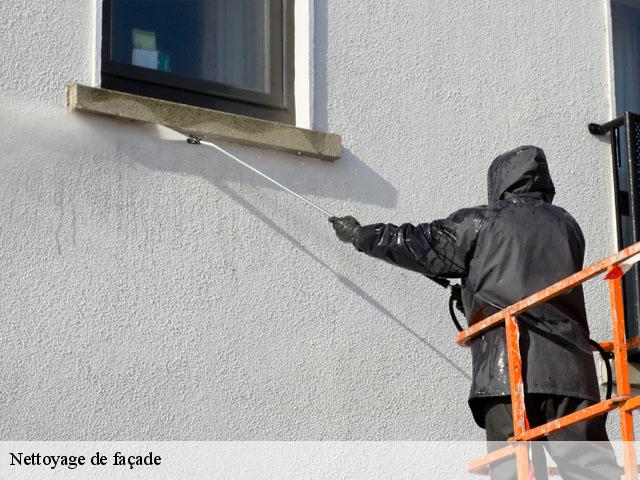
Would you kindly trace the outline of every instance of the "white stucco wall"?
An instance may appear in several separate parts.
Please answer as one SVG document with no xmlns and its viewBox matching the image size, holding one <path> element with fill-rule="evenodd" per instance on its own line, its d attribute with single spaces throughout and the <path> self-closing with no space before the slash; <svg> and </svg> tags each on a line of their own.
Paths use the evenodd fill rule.
<svg viewBox="0 0 640 480">
<path fill-rule="evenodd" d="M 445 292 L 421 277 L 361 256 L 336 240 L 328 223 L 311 209 L 233 165 L 212 151 L 158 143 L 147 126 L 66 112 L 65 85 L 70 82 L 90 83 L 95 65 L 94 2 L 3 0 L 0 4 L 0 334 L 0 439 L 282 439 L 482 439 L 466 406 L 470 366 L 468 351 L 455 346 Z M 588 262 L 613 250 L 609 145 L 588 135 L 587 122 L 608 120 L 611 111 L 605 0 L 396 2 L 317 0 L 315 4 L 314 127 L 343 135 L 344 157 L 333 163 L 231 146 L 236 153 L 338 214 L 353 214 L 362 221 L 427 221 L 485 200 L 485 171 L 494 156 L 523 143 L 545 148 L 558 192 L 556 200 L 581 222 L 588 244 Z M 602 284 L 587 289 L 594 336 L 604 338 L 608 319 L 607 296 Z"/>
</svg>

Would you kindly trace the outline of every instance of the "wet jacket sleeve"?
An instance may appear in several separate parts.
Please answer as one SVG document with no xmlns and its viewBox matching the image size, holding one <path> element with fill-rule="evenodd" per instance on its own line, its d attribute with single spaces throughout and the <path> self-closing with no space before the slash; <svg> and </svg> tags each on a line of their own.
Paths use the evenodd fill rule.
<svg viewBox="0 0 640 480">
<path fill-rule="evenodd" d="M 378 224 L 366 225 L 361 228 L 353 243 L 357 250 L 395 265 L 430 276 L 451 277 L 466 277 L 469 262 L 472 257 L 477 236 L 482 224 L 482 218 L 477 209 L 464 209 L 456 212 L 446 219 L 414 225 L 407 223 L 398 227 L 392 224 Z"/>
</svg>

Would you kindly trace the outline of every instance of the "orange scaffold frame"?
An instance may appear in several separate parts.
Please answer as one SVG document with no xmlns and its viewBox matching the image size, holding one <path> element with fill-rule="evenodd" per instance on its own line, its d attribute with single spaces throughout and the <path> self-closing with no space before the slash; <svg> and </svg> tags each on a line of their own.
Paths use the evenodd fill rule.
<svg viewBox="0 0 640 480">
<path fill-rule="evenodd" d="M 640 345 L 640 337 L 626 340 L 621 276 L 608 280 L 612 326 L 612 342 L 599 343 L 606 352 L 613 352 L 615 369 L 616 395 L 609 400 L 602 401 L 589 407 L 534 428 L 527 428 L 525 401 L 525 396 L 519 340 L 518 315 L 563 293 L 581 284 L 606 271 L 610 271 L 621 263 L 640 253 L 640 241 L 542 290 L 519 301 L 459 333 L 456 340 L 459 345 L 469 346 L 472 340 L 490 329 L 505 324 L 511 393 L 514 434 L 509 445 L 470 462 L 468 470 L 472 473 L 487 473 L 488 464 L 515 454 L 518 480 L 528 480 L 530 472 L 527 442 L 538 439 L 578 422 L 589 419 L 616 409 L 620 410 L 620 426 L 623 443 L 624 473 L 626 480 L 637 480 L 637 461 L 634 443 L 634 433 L 632 411 L 640 407 L 640 396 L 632 397 L 628 374 L 627 349 Z"/>
</svg>

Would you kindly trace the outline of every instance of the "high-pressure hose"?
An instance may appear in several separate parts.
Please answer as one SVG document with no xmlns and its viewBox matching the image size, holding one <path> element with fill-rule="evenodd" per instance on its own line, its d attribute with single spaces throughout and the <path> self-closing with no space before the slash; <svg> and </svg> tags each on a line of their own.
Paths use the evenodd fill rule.
<svg viewBox="0 0 640 480">
<path fill-rule="evenodd" d="M 464 329 L 458 320 L 455 311 L 456 307 L 460 312 L 464 313 L 464 308 L 462 304 L 462 294 L 461 285 L 453 284 L 449 286 L 451 290 L 449 301 L 449 312 L 452 320 L 455 326 L 459 332 L 462 332 Z"/>
<path fill-rule="evenodd" d="M 457 284 L 453 284 L 448 280 L 444 278 L 430 276 L 424 275 L 442 287 L 450 290 L 449 304 L 448 304 L 450 316 L 457 330 L 461 333 L 464 329 L 458 320 L 456 316 L 454 308 L 457 308 L 460 312 L 464 314 L 464 308 L 462 304 L 462 293 L 461 286 Z"/>
</svg>

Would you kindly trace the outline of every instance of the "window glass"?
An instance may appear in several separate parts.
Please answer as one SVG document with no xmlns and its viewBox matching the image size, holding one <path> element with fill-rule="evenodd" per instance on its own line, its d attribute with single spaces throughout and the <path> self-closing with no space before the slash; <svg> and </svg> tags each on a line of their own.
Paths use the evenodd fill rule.
<svg viewBox="0 0 640 480">
<path fill-rule="evenodd" d="M 617 112 L 621 116 L 625 111 L 640 113 L 640 0 L 617 0 L 612 3 L 613 36 L 614 54 L 615 81 Z"/>
<path fill-rule="evenodd" d="M 268 0 L 113 0 L 112 5 L 112 29 L 111 60 L 147 69 L 163 71 L 263 93 L 270 93 L 270 24 Z"/>
</svg>

